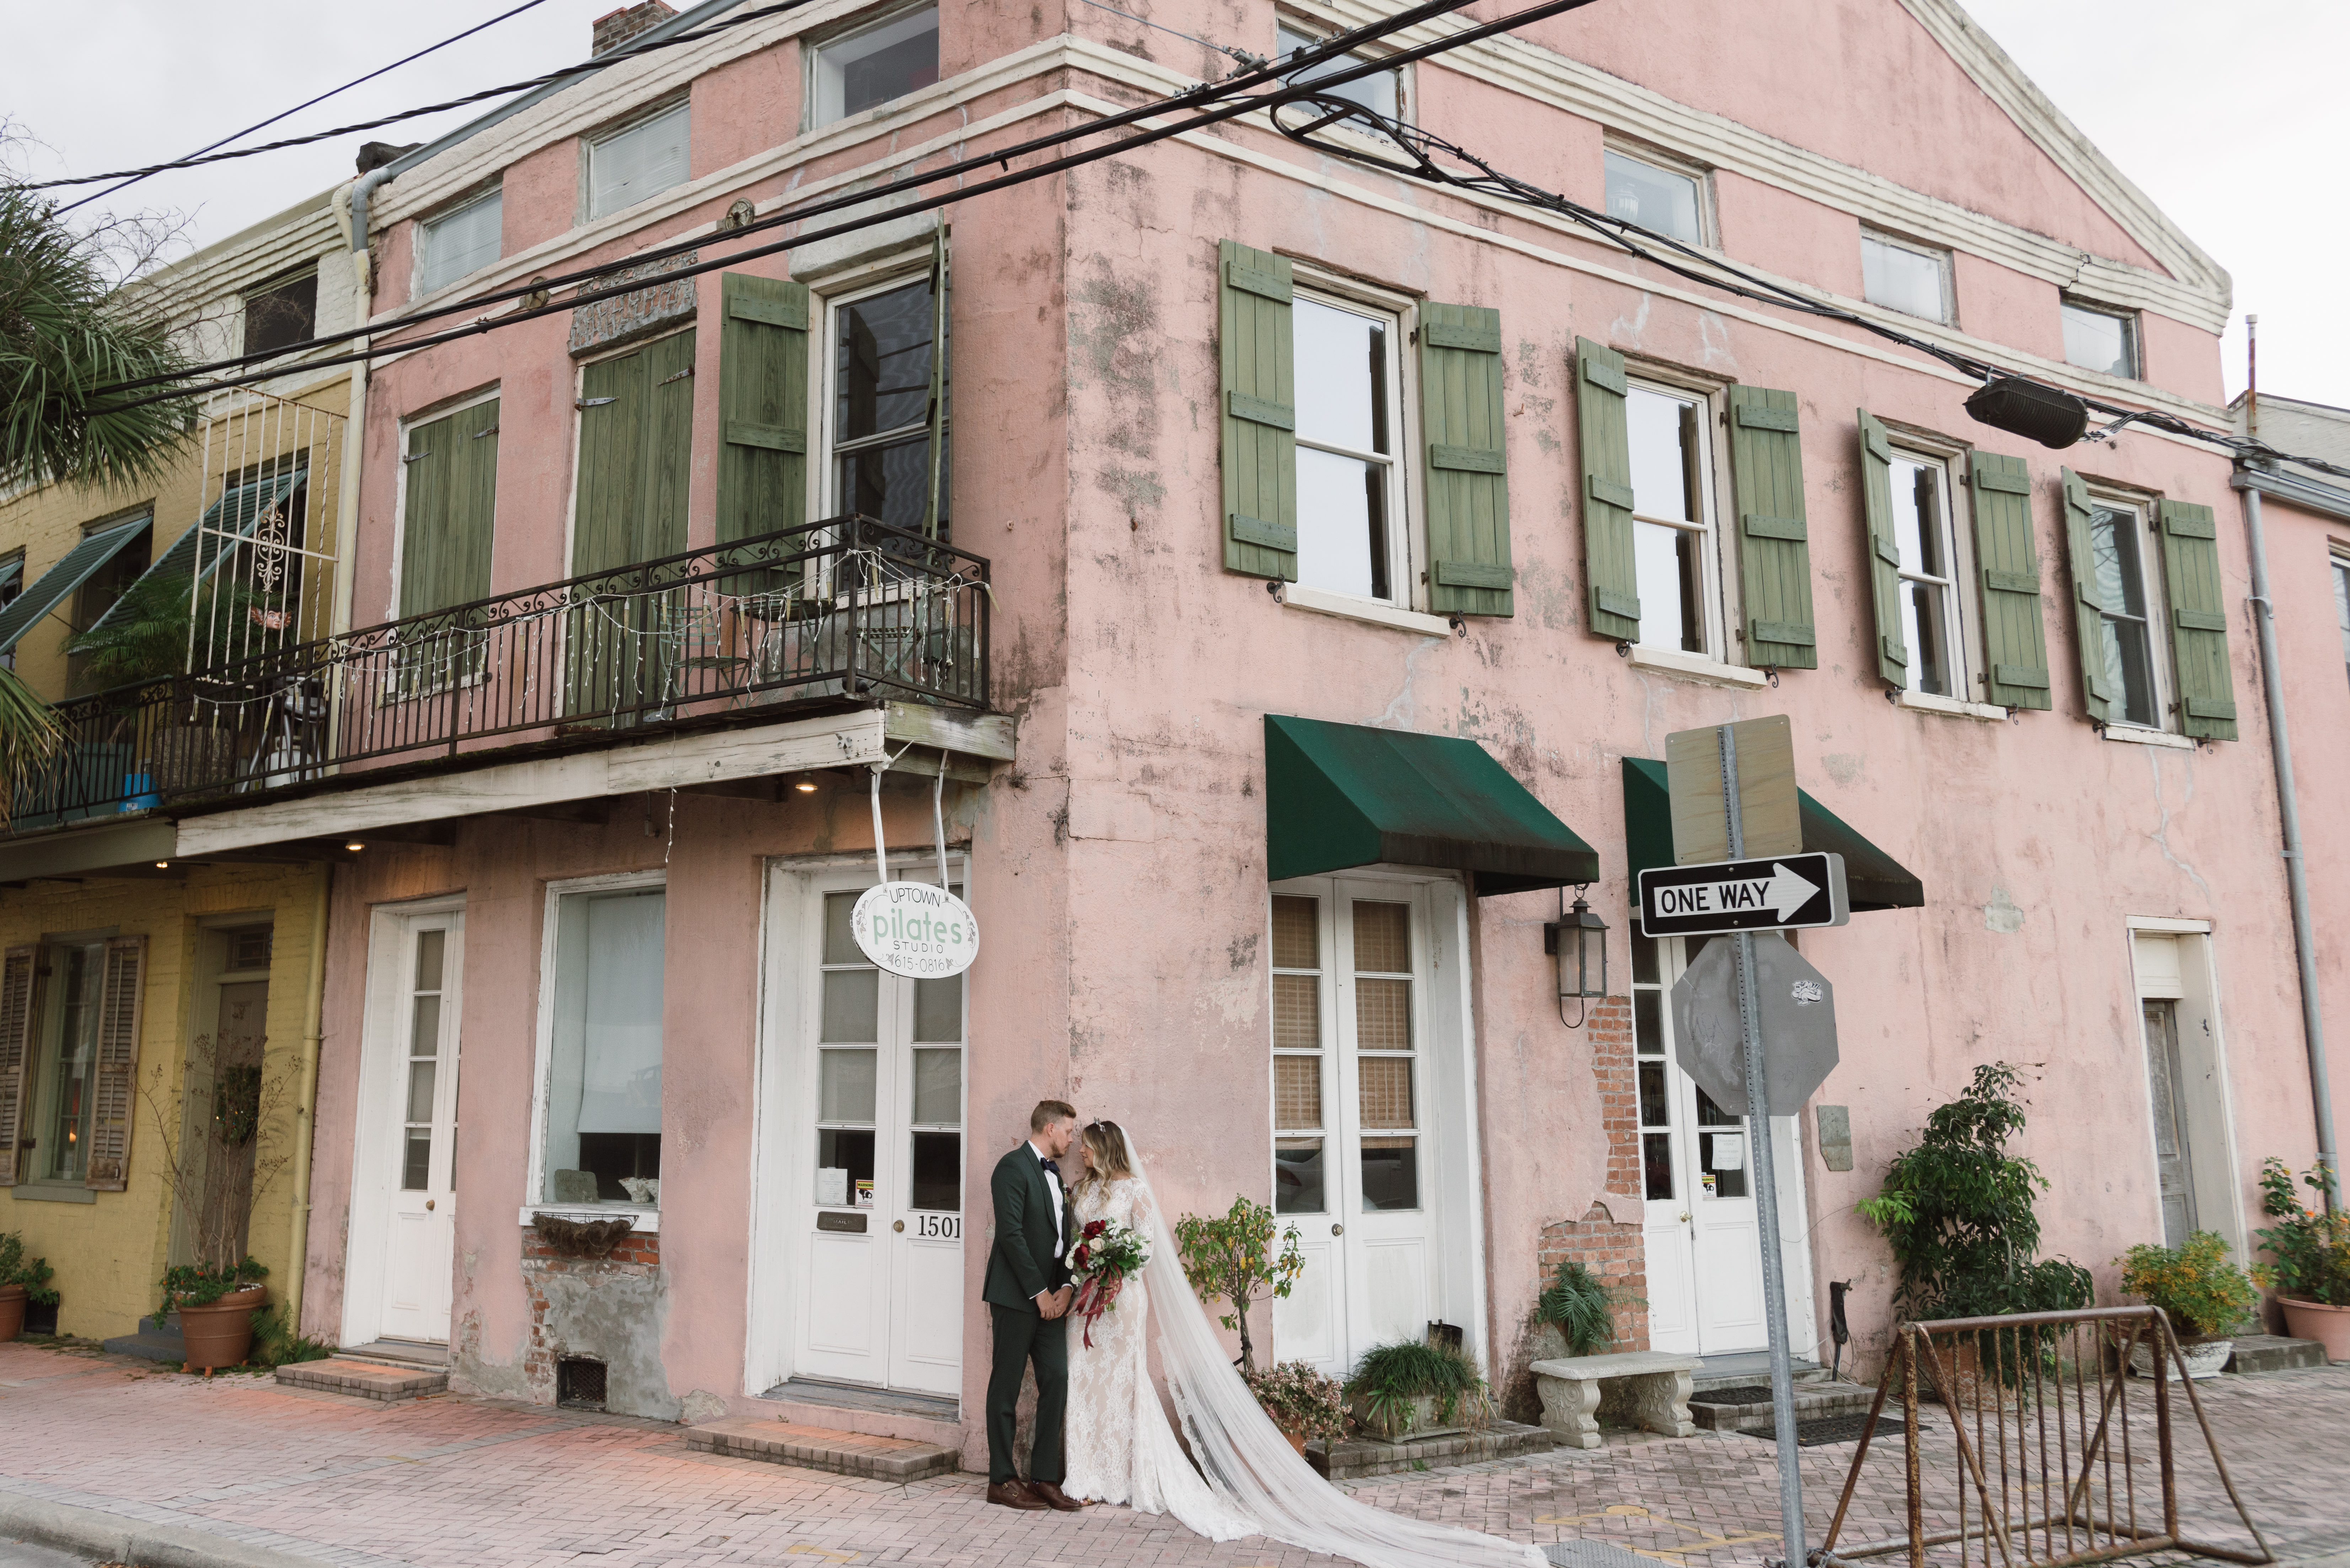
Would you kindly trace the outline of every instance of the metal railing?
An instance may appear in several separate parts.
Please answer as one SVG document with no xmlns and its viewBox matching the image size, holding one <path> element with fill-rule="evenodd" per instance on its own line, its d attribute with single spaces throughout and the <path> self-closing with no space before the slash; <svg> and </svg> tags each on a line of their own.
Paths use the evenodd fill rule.
<svg viewBox="0 0 2350 1568">
<path fill-rule="evenodd" d="M 463 754 L 541 742 L 575 743 L 648 730 L 788 715 L 793 708 L 897 698 L 981 710 L 987 708 L 991 592 L 985 559 L 860 515 L 690 551 L 401 619 L 59 704 L 65 743 L 17 788 L 5 832 L 20 833 L 145 807 L 283 787 L 357 765 Z"/>
<path fill-rule="evenodd" d="M 1867 1417 L 1832 1522 L 1811 1568 L 1904 1554 L 1913 1568 L 1923 1568 L 1929 1552 L 1956 1568 L 2048 1568 L 2176 1551 L 2254 1565 L 2275 1561 L 2234 1487 L 2167 1317 L 2151 1305 L 1904 1323 Z M 2173 1408 L 2183 1387 L 2220 1486 L 2250 1538 L 2249 1547 L 2198 1542 L 2182 1531 Z M 1874 1438 L 1880 1434 L 1890 1397 L 1904 1447 L 1907 1532 L 1891 1539 L 1854 1546 L 1838 1544 Z M 1942 1420 L 1922 1418 L 1920 1398 L 1939 1399 Z M 2133 1397 L 2130 1373 L 2134 1360 L 2147 1385 Z M 1950 1473 L 1929 1472 L 1928 1448 Z"/>
</svg>

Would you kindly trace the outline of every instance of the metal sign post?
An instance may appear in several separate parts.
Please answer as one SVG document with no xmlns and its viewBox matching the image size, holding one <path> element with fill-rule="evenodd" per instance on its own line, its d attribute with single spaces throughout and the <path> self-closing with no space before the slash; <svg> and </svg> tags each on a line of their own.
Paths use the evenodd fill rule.
<svg viewBox="0 0 2350 1568">
<path fill-rule="evenodd" d="M 1757 1193 L 1772 1389 L 1786 1568 L 1805 1568 L 1806 1557 L 1790 1345 L 1786 1318 L 1783 1261 L 1755 976 L 1754 940 L 1751 931 L 1742 930 L 1733 935 L 1745 1066 L 1749 1139 Z M 1746 857 L 1739 786 L 1737 745 L 1731 726 L 1717 730 L 1728 856 L 1733 862 Z"/>
</svg>

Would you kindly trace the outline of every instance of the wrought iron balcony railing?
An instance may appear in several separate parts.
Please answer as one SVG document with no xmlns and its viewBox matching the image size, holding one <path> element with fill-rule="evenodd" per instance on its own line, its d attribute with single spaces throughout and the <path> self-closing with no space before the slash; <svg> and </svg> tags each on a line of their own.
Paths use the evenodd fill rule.
<svg viewBox="0 0 2350 1568">
<path fill-rule="evenodd" d="M 987 708 L 991 593 L 985 559 L 860 515 L 708 547 L 404 618 L 172 678 L 123 687 L 58 705 L 66 740 L 54 759 L 18 784 L 6 832 L 15 834 L 140 809 L 265 791 L 390 763 L 544 742 L 577 744 L 641 731 L 790 715 L 795 709 L 893 697 L 981 710 Z"/>
</svg>

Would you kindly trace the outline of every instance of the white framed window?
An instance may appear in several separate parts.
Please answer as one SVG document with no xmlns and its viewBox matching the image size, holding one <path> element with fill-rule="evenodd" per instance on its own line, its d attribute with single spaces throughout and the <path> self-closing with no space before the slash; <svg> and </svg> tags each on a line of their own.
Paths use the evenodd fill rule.
<svg viewBox="0 0 2350 1568">
<path fill-rule="evenodd" d="M 587 141 L 587 217 L 593 219 L 625 209 L 690 178 L 690 102 L 681 99 L 629 125 Z"/>
<path fill-rule="evenodd" d="M 2139 374 L 2136 313 L 2108 310 L 2067 299 L 2060 302 L 2065 360 L 2068 364 L 2126 379 L 2136 379 Z"/>
<path fill-rule="evenodd" d="M 570 1205 L 637 1202 L 629 1184 L 660 1178 L 665 884 L 658 875 L 650 878 L 622 877 L 550 886 L 544 950 L 537 1100 L 539 1117 L 536 1203 Z"/>
<path fill-rule="evenodd" d="M 860 514 L 919 535 L 924 528 L 930 495 L 932 364 L 941 317 L 928 265 L 910 275 L 904 273 L 826 297 L 822 345 L 821 457 L 816 471 L 818 517 Z M 940 535 L 947 537 L 949 483 L 945 385 L 941 377 L 938 431 L 941 445 L 939 479 Z"/>
<path fill-rule="evenodd" d="M 1405 67 L 1398 67 L 1362 77 L 1328 89 L 1331 96 L 1358 105 L 1389 119 L 1408 123 L 1408 87 Z M 1276 56 L 1284 60 L 1302 50 L 1316 47 L 1326 41 L 1302 26 L 1284 18 L 1276 26 Z M 1373 56 L 1352 53 L 1321 63 L 1289 78 L 1294 85 L 1311 83 L 1377 58 Z"/>
<path fill-rule="evenodd" d="M 1609 216 L 1638 224 L 1692 245 L 1711 244 L 1709 179 L 1694 166 L 1681 165 L 1645 151 L 1635 151 L 1611 145 L 1603 152 L 1605 208 Z"/>
<path fill-rule="evenodd" d="M 416 293 L 430 294 L 496 262 L 502 254 L 502 185 L 419 225 Z"/>
<path fill-rule="evenodd" d="M 1967 700 L 1970 693 L 1960 584 L 1966 579 L 1952 500 L 1956 490 L 1947 458 L 1896 447 L 1891 452 L 1888 477 L 1899 563 L 1901 625 L 1908 654 L 1908 690 L 1923 694 Z"/>
<path fill-rule="evenodd" d="M 1297 476 L 1297 581 L 1305 586 L 1374 601 L 1409 606 L 1412 599 L 1404 499 L 1401 348 L 1409 327 L 1403 314 L 1329 293 L 1311 292 L 1301 283 L 1295 293 L 1292 318 L 1295 377 Z"/>
<path fill-rule="evenodd" d="M 2350 672 L 2350 559 L 2337 554 L 2331 557 L 2332 578 L 2341 632 L 2346 672 Z"/>
<path fill-rule="evenodd" d="M 808 93 L 810 130 L 855 115 L 937 83 L 940 68 L 938 5 L 931 4 L 900 13 L 819 46 L 811 52 Z"/>
<path fill-rule="evenodd" d="M 1861 238 L 1865 298 L 1871 303 L 1920 318 L 1945 323 L 1955 322 L 1956 315 L 1950 252 L 1864 228 Z"/>
<path fill-rule="evenodd" d="M 2163 592 L 2149 535 L 2150 510 L 2143 502 L 2091 493 L 2090 544 L 2103 607 L 2099 637 L 2110 691 L 2107 724 L 2158 730 L 2167 728 L 2167 679 L 2160 650 L 2168 639 L 2164 635 Z"/>
<path fill-rule="evenodd" d="M 1715 537 L 1715 496 L 1711 398 L 1703 393 L 1655 382 L 1628 380 L 1626 397 L 1626 421 L 1633 499 L 1635 572 L 1641 614 L 1639 645 L 1721 659 L 1721 561 Z"/>
</svg>

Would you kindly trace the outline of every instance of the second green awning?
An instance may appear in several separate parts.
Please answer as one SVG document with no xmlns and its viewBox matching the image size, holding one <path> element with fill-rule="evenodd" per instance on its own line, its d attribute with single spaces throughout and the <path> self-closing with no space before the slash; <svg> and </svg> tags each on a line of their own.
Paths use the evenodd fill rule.
<svg viewBox="0 0 2350 1568">
<path fill-rule="evenodd" d="M 1467 740 L 1268 714 L 1265 719 L 1267 834 L 1270 879 L 1276 881 L 1379 863 L 1471 871 L 1481 897 L 1597 881 L 1597 854 L 1476 742 Z"/>
<path fill-rule="evenodd" d="M 1838 854 L 1844 857 L 1853 911 L 1923 907 L 1925 901 L 1921 880 L 1810 795 L 1798 790 L 1804 850 Z M 1676 865 L 1665 762 L 1626 756 L 1623 770 L 1628 880 L 1646 868 Z"/>
</svg>

